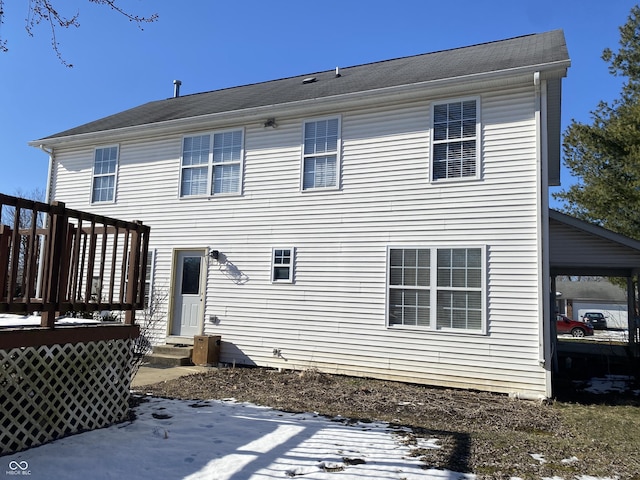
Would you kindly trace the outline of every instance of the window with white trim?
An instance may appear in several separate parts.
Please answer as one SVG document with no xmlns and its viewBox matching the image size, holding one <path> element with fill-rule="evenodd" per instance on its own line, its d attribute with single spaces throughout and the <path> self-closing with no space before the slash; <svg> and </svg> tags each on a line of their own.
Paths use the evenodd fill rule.
<svg viewBox="0 0 640 480">
<path fill-rule="evenodd" d="M 326 119 L 304 122 L 302 190 L 329 188 L 336 188 L 338 185 L 339 163 L 340 125 L 339 118 Z"/>
<path fill-rule="evenodd" d="M 241 190 L 242 162 L 243 152 L 243 130 L 233 130 L 194 136 L 183 137 L 181 170 L 180 197 L 197 196 L 205 196 L 223 194 L 239 194 Z"/>
<path fill-rule="evenodd" d="M 388 310 L 388 326 L 414 326 L 432 329 L 475 332 L 484 332 L 483 297 L 484 293 L 483 278 L 483 248 L 389 248 Z"/>
<path fill-rule="evenodd" d="M 467 99 L 459 101 L 434 104 L 432 108 L 432 146 L 431 177 L 433 181 L 446 179 L 479 178 L 479 114 L 478 99 Z"/>
<path fill-rule="evenodd" d="M 272 274 L 271 278 L 272 282 L 293 283 L 294 248 L 286 247 L 288 248 L 274 248 L 272 251 Z"/>
<path fill-rule="evenodd" d="M 394 249 L 390 249 L 389 286 L 389 324 L 394 325 L 411 325 L 430 326 L 430 255 L 430 249 Z"/>
<path fill-rule="evenodd" d="M 470 249 L 456 248 L 454 249 L 437 249 L 437 328 L 446 328 L 468 330 L 482 330 L 482 251 L 477 248 Z"/>
<path fill-rule="evenodd" d="M 110 146 L 106 147 L 96 148 L 94 154 L 94 159 L 91 203 L 109 202 L 115 202 L 116 177 L 118 160 L 118 146 Z"/>
</svg>

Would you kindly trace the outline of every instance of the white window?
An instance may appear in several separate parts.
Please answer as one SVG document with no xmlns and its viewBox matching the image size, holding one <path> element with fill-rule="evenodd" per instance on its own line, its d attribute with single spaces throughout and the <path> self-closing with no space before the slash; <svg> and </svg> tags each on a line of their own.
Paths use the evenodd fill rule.
<svg viewBox="0 0 640 480">
<path fill-rule="evenodd" d="M 389 283 L 389 324 L 394 325 L 409 325 L 430 326 L 430 290 L 431 278 L 430 274 L 431 264 L 430 257 L 431 253 L 429 249 L 390 249 Z"/>
<path fill-rule="evenodd" d="M 243 151 L 243 130 L 234 130 L 194 136 L 189 136 L 183 138 L 180 194 L 181 197 L 192 196 L 204 196 L 222 194 L 239 194 L 241 190 L 241 178 Z"/>
<path fill-rule="evenodd" d="M 483 248 L 390 248 L 389 253 L 388 320 L 390 326 L 417 326 L 431 329 L 476 332 L 484 332 Z"/>
<path fill-rule="evenodd" d="M 302 190 L 306 190 L 338 187 L 340 130 L 340 122 L 338 117 L 320 120 L 304 122 Z"/>
<path fill-rule="evenodd" d="M 477 248 L 469 249 L 457 248 L 455 249 L 437 249 L 437 328 L 444 328 L 468 330 L 482 330 L 482 251 Z"/>
<path fill-rule="evenodd" d="M 118 146 L 110 146 L 108 147 L 96 148 L 94 154 L 93 178 L 92 185 L 92 195 L 91 199 L 92 203 L 107 202 L 115 202 L 115 196 L 116 176 L 118 160 Z"/>
<path fill-rule="evenodd" d="M 274 248 L 272 251 L 272 282 L 293 283 L 294 249 L 290 247 L 285 248 Z"/>
<path fill-rule="evenodd" d="M 432 148 L 431 177 L 433 181 L 448 179 L 479 178 L 479 130 L 478 99 L 468 99 L 454 102 L 434 104 L 432 110 Z"/>
</svg>

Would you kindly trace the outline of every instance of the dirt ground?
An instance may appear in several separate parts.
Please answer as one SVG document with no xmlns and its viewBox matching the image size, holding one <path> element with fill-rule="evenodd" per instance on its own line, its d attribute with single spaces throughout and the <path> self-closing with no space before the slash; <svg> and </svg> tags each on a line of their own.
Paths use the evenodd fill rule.
<svg viewBox="0 0 640 480">
<path fill-rule="evenodd" d="M 572 416 L 562 413 L 571 405 L 565 402 L 561 409 L 553 402 L 536 402 L 516 400 L 503 395 L 428 387 L 403 383 L 324 374 L 313 370 L 300 372 L 253 368 L 234 368 L 192 375 L 141 388 L 142 392 L 164 397 L 183 399 L 234 399 L 271 407 L 288 412 L 315 412 L 347 422 L 355 420 L 379 420 L 411 428 L 414 437 L 438 437 L 443 448 L 436 450 L 414 449 L 413 455 L 421 458 L 426 468 L 442 468 L 465 473 L 475 473 L 480 478 L 536 478 L 557 476 L 568 480 L 578 475 L 608 476 L 622 479 L 640 478 L 638 463 L 625 461 L 624 452 L 614 446 L 600 447 L 588 452 L 583 451 L 595 440 L 582 433 L 579 425 L 568 420 Z M 534 457 L 535 453 L 544 457 L 544 462 Z"/>
</svg>

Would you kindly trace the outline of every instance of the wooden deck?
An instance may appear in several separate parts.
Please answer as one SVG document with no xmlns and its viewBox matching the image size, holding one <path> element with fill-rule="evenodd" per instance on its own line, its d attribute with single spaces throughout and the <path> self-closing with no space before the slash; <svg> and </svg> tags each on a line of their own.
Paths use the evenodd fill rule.
<svg viewBox="0 0 640 480">
<path fill-rule="evenodd" d="M 134 326 L 136 311 L 144 307 L 147 256 L 150 228 L 140 222 L 129 222 L 66 208 L 63 202 L 48 204 L 0 194 L 0 313 L 30 314 L 41 312 L 41 328 L 52 330 L 56 328 L 55 319 L 60 313 L 71 312 L 83 314 L 99 311 L 116 311 L 124 313 L 124 325 Z M 3 336 L 8 339 L 7 331 L 0 335 L 0 348 Z M 86 330 L 91 326 L 82 326 Z M 122 330 L 117 336 L 123 336 Z"/>
</svg>

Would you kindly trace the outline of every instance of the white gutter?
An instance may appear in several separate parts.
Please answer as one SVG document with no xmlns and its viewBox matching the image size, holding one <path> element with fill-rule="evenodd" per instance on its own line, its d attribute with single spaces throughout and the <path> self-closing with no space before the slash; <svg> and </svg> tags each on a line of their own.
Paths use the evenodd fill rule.
<svg viewBox="0 0 640 480">
<path fill-rule="evenodd" d="M 48 154 L 49 158 L 47 178 L 47 182 L 44 203 L 51 203 L 50 194 L 51 196 L 52 177 L 54 160 L 54 152 L 53 148 L 47 149 L 43 144 L 39 144 L 38 148 L 47 154 Z"/>
<path fill-rule="evenodd" d="M 48 149 L 43 145 L 38 145 L 38 148 L 49 155 L 49 159 L 48 168 L 46 189 L 44 202 L 50 204 L 51 200 L 52 177 L 54 162 L 54 148 Z M 36 282 L 36 295 L 42 297 L 41 291 L 44 272 L 44 262 L 41 261 L 38 270 Z M 41 252 L 44 252 L 45 244 L 44 236 L 41 236 L 40 243 Z M 46 222 L 48 217 L 43 214 L 43 225 L 46 229 Z"/>
<path fill-rule="evenodd" d="M 455 88 L 468 89 L 470 83 L 477 82 L 477 89 L 490 89 L 518 83 L 529 84 L 530 75 L 544 68 L 547 74 L 553 76 L 565 76 L 570 61 L 558 61 L 544 64 L 427 81 L 405 85 L 395 86 L 285 103 L 275 104 L 164 121 L 151 124 L 146 124 L 61 137 L 48 138 L 29 142 L 29 145 L 39 147 L 43 145 L 50 146 L 75 143 L 90 143 L 96 140 L 103 142 L 112 137 L 124 138 L 128 137 L 137 139 L 178 132 L 187 125 L 190 129 L 213 128 L 217 122 L 229 126 L 255 121 L 263 122 L 265 118 L 273 117 L 276 110 L 279 116 L 308 115 L 310 111 L 321 114 L 321 110 L 331 110 L 348 108 L 351 103 L 358 106 L 378 105 L 387 99 L 410 100 L 417 98 L 425 99 L 424 90 L 429 89 L 429 98 L 436 98 L 440 95 L 450 95 Z"/>
<path fill-rule="evenodd" d="M 541 79 L 540 72 L 534 72 L 536 137 L 537 190 L 540 197 L 537 203 L 537 229 L 539 233 L 537 237 L 538 275 L 538 309 L 540 317 L 539 326 L 539 362 L 545 373 L 545 390 L 547 398 L 552 396 L 552 366 L 551 337 L 551 294 L 549 258 L 549 209 L 548 196 L 549 192 L 548 179 L 547 98 L 546 82 Z"/>
</svg>

